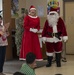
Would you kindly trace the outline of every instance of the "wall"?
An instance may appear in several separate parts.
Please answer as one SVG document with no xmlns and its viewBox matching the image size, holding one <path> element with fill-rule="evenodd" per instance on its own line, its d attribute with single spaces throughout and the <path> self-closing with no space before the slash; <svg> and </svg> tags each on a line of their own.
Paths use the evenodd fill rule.
<svg viewBox="0 0 74 75">
<path fill-rule="evenodd" d="M 18 11 L 19 15 L 20 18 L 21 15 L 21 8 L 25 8 L 26 6 L 26 0 L 19 0 L 19 13 Z"/>
<path fill-rule="evenodd" d="M 38 6 L 43 6 L 44 10 L 44 16 L 40 18 L 41 24 L 41 28 L 43 28 L 44 23 L 46 19 L 47 13 L 47 0 L 35 0 L 37 1 L 33 0 L 28 1 L 30 0 L 26 1 L 26 8 L 29 9 L 30 5 L 35 5 L 37 9 Z M 60 15 L 63 19 L 63 2 L 64 1 L 60 0 Z"/>
<path fill-rule="evenodd" d="M 0 0 L 0 12 L 2 9 L 2 0 Z"/>
<path fill-rule="evenodd" d="M 68 36 L 68 40 L 66 44 L 66 53 L 69 54 L 74 54 L 74 40 L 73 42 L 74 36 L 74 32 L 73 34 L 74 30 L 74 8 L 73 10 L 74 6 L 74 0 L 71 2 L 65 2 L 65 14 L 64 12 L 65 16 L 64 19 L 65 17 L 65 22 Z M 71 0 L 67 0 L 69 1 Z"/>
<path fill-rule="evenodd" d="M 46 10 L 47 5 L 46 7 L 47 1 L 45 0 L 21 0 L 23 1 L 19 0 L 19 16 L 21 16 L 21 8 L 25 8 L 29 10 L 29 8 L 32 4 L 33 5 L 36 7 L 37 10 L 38 6 L 42 6 L 44 10 L 44 14 L 40 19 L 41 23 L 40 21 L 41 25 L 40 23 L 42 29 L 44 24 L 44 23 L 46 19 L 46 14 L 47 8 Z"/>
<path fill-rule="evenodd" d="M 23 7 L 29 9 L 29 8 L 31 5 L 35 5 L 37 9 L 37 6 L 43 6 L 44 10 L 44 17 L 46 17 L 46 13 L 47 9 L 46 6 L 47 8 L 47 0 L 19 0 L 19 16 L 21 13 L 21 8 Z M 60 0 L 60 15 L 63 16 L 63 0 Z"/>
<path fill-rule="evenodd" d="M 44 15 L 41 17 L 40 18 L 40 24 L 41 28 L 43 28 L 45 20 L 46 20 L 47 12 L 47 0 L 21 0 L 23 1 L 19 0 L 19 7 L 20 5 L 19 10 L 20 10 L 19 13 L 21 17 L 21 8 L 24 7 L 28 9 L 29 11 L 29 7 L 32 5 L 33 5 L 37 8 L 35 9 L 38 9 L 38 6 L 42 6 L 44 11 Z M 64 1 L 60 0 L 60 16 L 63 17 L 63 2 Z"/>
<path fill-rule="evenodd" d="M 60 15 L 63 19 L 63 0 L 60 0 Z"/>
<path fill-rule="evenodd" d="M 41 28 L 43 28 L 45 20 L 46 20 L 46 16 L 47 12 L 46 13 L 47 9 L 46 6 L 47 8 L 47 1 L 45 0 L 26 0 L 26 7 L 28 10 L 30 6 L 33 5 L 37 8 L 35 9 L 38 9 L 38 6 L 42 6 L 43 10 L 44 10 L 44 14 L 40 19 L 40 24 Z"/>
<path fill-rule="evenodd" d="M 46 9 L 47 5 L 47 1 L 45 0 L 27 0 L 26 3 L 26 7 L 28 10 L 30 6 L 33 5 L 37 8 L 35 9 L 38 9 L 38 6 L 42 6 L 44 10 L 44 14 L 43 17 L 47 17 L 46 16 L 47 7 Z"/>
</svg>

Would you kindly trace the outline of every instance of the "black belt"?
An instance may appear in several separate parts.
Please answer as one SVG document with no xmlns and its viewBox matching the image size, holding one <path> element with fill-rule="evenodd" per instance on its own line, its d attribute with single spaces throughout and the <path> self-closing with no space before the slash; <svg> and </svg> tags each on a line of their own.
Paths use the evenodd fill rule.
<svg viewBox="0 0 74 75">
<path fill-rule="evenodd" d="M 54 36 L 60 40 L 61 38 L 60 37 L 62 33 L 63 32 L 54 33 L 48 32 L 48 34 L 51 38 L 52 37 Z"/>
</svg>

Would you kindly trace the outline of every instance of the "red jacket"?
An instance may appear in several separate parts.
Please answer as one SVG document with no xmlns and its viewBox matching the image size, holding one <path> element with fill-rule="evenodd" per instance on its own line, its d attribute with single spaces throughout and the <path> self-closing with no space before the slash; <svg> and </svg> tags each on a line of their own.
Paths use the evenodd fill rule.
<svg viewBox="0 0 74 75">
<path fill-rule="evenodd" d="M 68 38 L 65 25 L 63 20 L 60 18 L 59 18 L 56 26 L 57 30 L 57 34 L 59 32 L 61 32 L 60 38 L 62 38 L 60 40 L 56 38 L 53 38 L 53 36 L 49 36 L 48 32 L 53 33 L 53 27 L 50 26 L 48 22 L 48 20 L 46 20 L 42 34 L 42 37 L 46 37 L 47 39 L 47 43 L 48 41 L 51 42 L 49 41 L 56 42 L 54 41 L 58 42 L 63 40 L 67 40 Z"/>
</svg>

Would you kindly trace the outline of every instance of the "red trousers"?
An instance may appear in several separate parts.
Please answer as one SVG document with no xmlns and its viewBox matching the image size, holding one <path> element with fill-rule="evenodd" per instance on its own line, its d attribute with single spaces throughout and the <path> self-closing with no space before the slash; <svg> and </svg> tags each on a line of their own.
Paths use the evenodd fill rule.
<svg viewBox="0 0 74 75">
<path fill-rule="evenodd" d="M 49 53 L 53 53 L 53 52 L 57 53 L 62 51 L 62 42 L 53 43 L 47 42 L 46 43 L 46 51 Z"/>
</svg>

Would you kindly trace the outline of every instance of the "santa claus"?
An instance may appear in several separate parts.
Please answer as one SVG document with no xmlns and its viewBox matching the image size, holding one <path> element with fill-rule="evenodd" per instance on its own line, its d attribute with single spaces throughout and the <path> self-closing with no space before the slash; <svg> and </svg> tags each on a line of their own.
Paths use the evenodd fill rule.
<svg viewBox="0 0 74 75">
<path fill-rule="evenodd" d="M 68 39 L 68 38 L 65 25 L 64 22 L 59 15 L 58 10 L 56 9 L 51 8 L 49 14 L 47 16 L 47 20 L 46 20 L 42 34 L 42 37 L 43 41 L 46 45 L 46 52 L 48 63 L 46 66 L 46 67 L 50 67 L 51 65 L 51 63 L 53 58 L 53 54 L 55 51 L 56 63 L 57 67 L 61 67 L 61 60 L 60 62 L 61 58 L 62 46 L 62 41 L 66 42 Z"/>
</svg>

